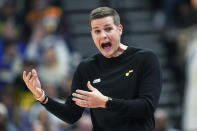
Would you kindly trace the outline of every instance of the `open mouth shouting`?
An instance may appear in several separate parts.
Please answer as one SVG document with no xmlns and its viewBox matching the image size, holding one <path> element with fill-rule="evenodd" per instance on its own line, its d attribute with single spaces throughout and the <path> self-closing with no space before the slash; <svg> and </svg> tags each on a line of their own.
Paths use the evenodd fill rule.
<svg viewBox="0 0 197 131">
<path fill-rule="evenodd" d="M 105 42 L 101 43 L 101 46 L 103 50 L 107 52 L 111 50 L 112 46 L 111 42 Z"/>
</svg>

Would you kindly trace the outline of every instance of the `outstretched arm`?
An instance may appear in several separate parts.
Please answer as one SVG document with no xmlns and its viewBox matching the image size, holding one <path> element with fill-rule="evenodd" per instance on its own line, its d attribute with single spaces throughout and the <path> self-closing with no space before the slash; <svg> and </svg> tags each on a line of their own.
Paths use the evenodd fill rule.
<svg viewBox="0 0 197 131">
<path fill-rule="evenodd" d="M 25 71 L 23 73 L 23 79 L 25 83 L 36 99 L 41 102 L 42 105 L 50 112 L 59 118 L 66 122 L 71 124 L 77 121 L 81 116 L 83 112 L 84 108 L 82 108 L 76 105 L 72 100 L 72 96 L 69 96 L 65 104 L 57 102 L 50 98 L 46 96 L 44 91 L 41 89 L 41 85 L 39 80 L 38 77 L 37 73 L 35 69 L 33 69 L 31 73 L 30 71 L 27 75 Z"/>
</svg>

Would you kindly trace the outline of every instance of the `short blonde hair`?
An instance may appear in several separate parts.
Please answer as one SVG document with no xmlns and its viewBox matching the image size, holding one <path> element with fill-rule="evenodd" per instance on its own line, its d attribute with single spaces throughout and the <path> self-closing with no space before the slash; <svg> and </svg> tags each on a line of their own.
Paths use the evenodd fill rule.
<svg viewBox="0 0 197 131">
<path fill-rule="evenodd" d="M 91 21 L 95 19 L 103 18 L 108 16 L 112 16 L 114 21 L 114 24 L 117 26 L 121 25 L 120 24 L 120 19 L 119 15 L 116 10 L 109 7 L 99 7 L 91 11 L 89 18 L 89 23 L 91 28 Z"/>
</svg>

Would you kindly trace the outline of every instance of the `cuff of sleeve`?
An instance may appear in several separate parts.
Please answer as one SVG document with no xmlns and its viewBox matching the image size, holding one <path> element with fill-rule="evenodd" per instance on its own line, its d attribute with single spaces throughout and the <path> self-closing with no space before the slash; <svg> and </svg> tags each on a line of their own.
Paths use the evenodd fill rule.
<svg viewBox="0 0 197 131">
<path fill-rule="evenodd" d="M 110 98 L 112 99 L 109 98 L 106 104 L 106 108 L 108 111 L 112 111 L 113 110 L 121 107 L 122 99 Z"/>
<path fill-rule="evenodd" d="M 41 102 L 39 103 L 42 105 L 46 107 L 52 104 L 49 104 L 53 102 L 51 101 L 53 101 L 50 97 L 46 96 L 48 99 L 48 100 L 45 104 Z"/>
</svg>

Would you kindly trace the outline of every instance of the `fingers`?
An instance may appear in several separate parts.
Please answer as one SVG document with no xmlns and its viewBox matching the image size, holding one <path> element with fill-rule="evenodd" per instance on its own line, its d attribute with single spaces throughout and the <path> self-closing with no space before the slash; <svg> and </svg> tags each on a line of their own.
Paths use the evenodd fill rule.
<svg viewBox="0 0 197 131">
<path fill-rule="evenodd" d="M 72 98 L 73 102 L 74 100 L 76 104 L 81 107 L 89 107 L 89 105 L 87 101 L 86 100 L 82 100 L 77 98 Z"/>
<path fill-rule="evenodd" d="M 76 90 L 76 93 L 72 93 L 73 97 L 74 96 L 72 99 L 74 102 L 75 100 L 76 105 L 80 106 L 81 107 L 89 107 L 89 103 L 88 102 L 89 96 L 91 96 L 91 93 L 90 95 L 91 92 L 89 92 L 81 90 Z"/>
<path fill-rule="evenodd" d="M 36 85 L 36 81 L 37 77 L 35 76 L 33 76 L 32 81 L 32 86 L 35 87 Z"/>
<path fill-rule="evenodd" d="M 31 76 L 33 77 L 29 80 L 29 85 L 33 87 L 34 87 L 33 82 L 35 80 L 35 76 Z"/>
<path fill-rule="evenodd" d="M 23 80 L 25 80 L 26 76 L 26 71 L 23 71 Z"/>
<path fill-rule="evenodd" d="M 23 79 L 28 87 L 30 76 L 31 78 L 31 73 L 30 71 L 26 77 L 26 71 L 24 71 L 23 74 Z"/>
<path fill-rule="evenodd" d="M 77 98 L 84 100 L 88 100 L 88 97 L 87 96 L 75 93 L 72 94 L 72 95 Z"/>
<path fill-rule="evenodd" d="M 37 73 L 35 69 L 32 69 L 32 74 L 35 76 L 37 76 Z"/>
<path fill-rule="evenodd" d="M 23 79 L 25 82 L 28 88 L 32 91 L 34 90 L 32 90 L 33 84 L 35 82 L 33 82 L 36 78 L 38 76 L 35 76 L 35 72 L 29 72 L 27 76 L 26 73 L 26 71 L 24 71 L 23 74 Z M 33 75 L 33 76 L 32 77 L 32 75 Z"/>
<path fill-rule="evenodd" d="M 89 80 L 87 83 L 88 90 L 89 89 L 91 91 L 97 91 L 97 89 L 92 86 Z"/>
<path fill-rule="evenodd" d="M 80 90 L 76 90 L 76 93 L 87 96 L 91 96 L 91 92 Z"/>
<path fill-rule="evenodd" d="M 34 77 L 35 75 L 36 79 L 37 80 L 38 80 L 38 76 L 36 70 L 34 69 L 32 69 L 32 73 Z"/>
<path fill-rule="evenodd" d="M 23 79 L 25 82 L 30 91 L 32 92 L 35 98 L 39 98 L 43 91 L 42 91 L 39 80 L 38 79 L 37 73 L 35 69 L 32 70 L 32 71 L 28 73 L 28 76 L 25 70 L 23 73 Z"/>
<path fill-rule="evenodd" d="M 31 76 L 31 72 L 29 72 L 26 78 L 26 80 L 29 80 Z"/>
<path fill-rule="evenodd" d="M 23 79 L 26 85 L 27 85 L 26 78 L 26 71 L 24 71 L 23 74 Z"/>
</svg>

